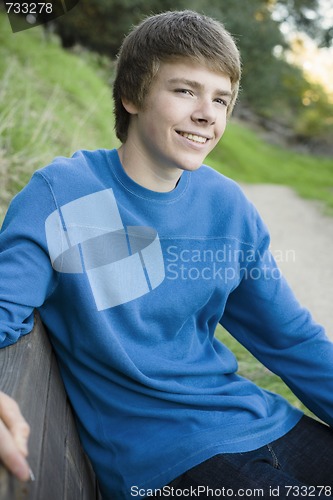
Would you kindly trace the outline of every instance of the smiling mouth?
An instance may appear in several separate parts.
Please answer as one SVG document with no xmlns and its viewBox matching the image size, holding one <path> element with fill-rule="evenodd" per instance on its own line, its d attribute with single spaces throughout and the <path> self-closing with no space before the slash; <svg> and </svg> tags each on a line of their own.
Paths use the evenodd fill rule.
<svg viewBox="0 0 333 500">
<path fill-rule="evenodd" d="M 208 142 L 209 138 L 201 136 L 195 134 L 177 131 L 178 134 L 195 143 L 204 144 L 207 142 Z"/>
</svg>

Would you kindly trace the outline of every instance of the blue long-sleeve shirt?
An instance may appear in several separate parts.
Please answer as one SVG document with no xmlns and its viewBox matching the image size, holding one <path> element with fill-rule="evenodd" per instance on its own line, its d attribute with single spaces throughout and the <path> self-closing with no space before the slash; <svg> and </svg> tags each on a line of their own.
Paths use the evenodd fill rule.
<svg viewBox="0 0 333 500">
<path fill-rule="evenodd" d="M 263 390 L 237 374 L 237 361 L 232 353 L 213 335 L 219 322 L 271 370 L 280 375 L 301 399 L 329 425 L 333 420 L 333 349 L 323 330 L 299 304 L 279 271 L 269 250 L 269 234 L 257 212 L 236 183 L 205 166 L 194 172 L 184 171 L 175 189 L 166 193 L 153 192 L 135 183 L 123 170 L 116 150 L 98 150 L 93 152 L 79 151 L 71 158 L 56 158 L 52 164 L 36 172 L 28 184 L 12 201 L 0 235 L 0 346 L 5 347 L 32 330 L 33 310 L 38 309 L 56 352 L 65 386 L 76 414 L 81 440 L 92 462 L 105 499 L 131 498 L 131 488 L 159 488 L 190 468 L 218 453 L 253 450 L 282 436 L 298 422 L 302 414 L 279 396 Z"/>
</svg>

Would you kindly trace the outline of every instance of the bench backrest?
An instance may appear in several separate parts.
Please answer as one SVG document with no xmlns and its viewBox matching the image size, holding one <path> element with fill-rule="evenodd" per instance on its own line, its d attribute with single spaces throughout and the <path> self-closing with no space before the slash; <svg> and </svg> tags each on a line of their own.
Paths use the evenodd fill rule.
<svg viewBox="0 0 333 500">
<path fill-rule="evenodd" d="M 31 427 L 31 433 L 29 441 L 29 463 L 36 479 L 33 483 L 22 483 L 15 479 L 0 463 L 0 500 L 89 500 L 100 499 L 96 480 L 90 464 L 81 446 L 71 408 L 67 398 L 54 354 L 44 328 L 37 314 L 33 331 L 19 340 L 15 345 L 0 349 L 0 389 L 10 395 L 18 402 L 22 412 Z"/>
</svg>

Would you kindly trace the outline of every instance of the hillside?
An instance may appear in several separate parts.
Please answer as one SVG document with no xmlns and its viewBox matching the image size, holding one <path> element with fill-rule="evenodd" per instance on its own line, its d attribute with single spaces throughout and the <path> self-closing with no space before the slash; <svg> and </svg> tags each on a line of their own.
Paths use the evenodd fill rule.
<svg viewBox="0 0 333 500">
<path fill-rule="evenodd" d="M 5 15 L 0 10 L 0 193 L 0 218 L 11 196 L 24 185 L 34 170 L 48 163 L 57 155 L 69 156 L 76 150 L 81 148 L 92 149 L 99 147 L 112 148 L 117 144 L 113 131 L 113 110 L 110 87 L 107 82 L 105 61 L 101 62 L 94 56 L 84 52 L 80 56 L 62 50 L 57 38 L 45 38 L 42 29 L 38 28 L 13 34 Z"/>
<path fill-rule="evenodd" d="M 112 62 L 85 51 L 67 52 L 62 49 L 58 39 L 50 34 L 47 38 L 40 27 L 13 34 L 6 17 L 0 10 L 0 75 L 1 79 L 0 98 L 0 221 L 10 198 L 26 183 L 34 170 L 48 163 L 57 155 L 70 155 L 77 149 L 111 148 L 116 146 L 117 140 L 113 132 L 112 100 L 109 82 L 112 75 Z M 333 211 L 333 159 L 318 158 L 289 151 L 268 144 L 241 122 L 231 121 L 224 137 L 207 162 L 230 177 L 243 182 L 278 183 L 292 186 L 303 196 L 321 200 Z"/>
</svg>

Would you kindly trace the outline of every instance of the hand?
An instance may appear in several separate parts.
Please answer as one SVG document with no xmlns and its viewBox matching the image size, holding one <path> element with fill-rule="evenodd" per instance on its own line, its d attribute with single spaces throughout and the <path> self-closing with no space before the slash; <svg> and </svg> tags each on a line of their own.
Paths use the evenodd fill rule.
<svg viewBox="0 0 333 500">
<path fill-rule="evenodd" d="M 11 397 L 0 391 L 0 459 L 9 470 L 20 480 L 26 481 L 30 479 L 31 475 L 29 466 L 26 460 L 28 454 L 27 443 L 30 432 L 30 428 L 21 413 L 18 404 Z"/>
</svg>

